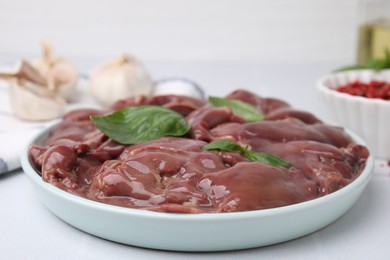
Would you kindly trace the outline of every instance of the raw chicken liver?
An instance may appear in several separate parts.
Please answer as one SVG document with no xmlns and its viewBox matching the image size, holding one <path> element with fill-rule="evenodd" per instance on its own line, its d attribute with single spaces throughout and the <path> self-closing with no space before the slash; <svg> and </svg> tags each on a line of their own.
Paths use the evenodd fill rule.
<svg viewBox="0 0 390 260">
<path fill-rule="evenodd" d="M 237 90 L 226 97 L 251 104 L 266 116 L 264 121 L 248 123 L 228 107 L 212 107 L 204 100 L 180 96 L 134 97 L 119 101 L 104 110 L 83 109 L 70 112 L 64 116 L 62 121 L 50 131 L 48 137 L 40 143 L 30 146 L 30 158 L 44 180 L 70 193 L 99 202 L 125 207 L 175 213 L 217 213 L 256 210 L 279 207 L 311 200 L 339 190 L 357 178 L 363 169 L 369 153 L 366 147 L 354 143 L 350 136 L 341 128 L 324 124 L 311 113 L 293 109 L 284 101 L 271 98 L 263 98 L 244 90 Z M 98 130 L 90 119 L 90 115 L 102 115 L 125 107 L 143 105 L 158 105 L 174 110 L 184 116 L 191 129 L 185 137 L 166 137 L 135 145 L 123 145 L 112 140 Z M 257 152 L 274 154 L 290 162 L 292 166 L 288 168 L 271 166 L 260 162 L 251 162 L 238 152 L 205 151 L 201 148 L 208 143 L 220 139 L 230 140 Z"/>
</svg>

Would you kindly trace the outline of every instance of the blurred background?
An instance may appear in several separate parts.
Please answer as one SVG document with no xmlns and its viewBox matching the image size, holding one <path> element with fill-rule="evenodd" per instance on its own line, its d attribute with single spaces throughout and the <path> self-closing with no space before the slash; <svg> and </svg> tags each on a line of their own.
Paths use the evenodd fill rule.
<svg viewBox="0 0 390 260">
<path fill-rule="evenodd" d="M 83 73 L 88 74 L 99 64 L 124 52 L 131 53 L 143 61 L 150 70 L 154 78 L 173 76 L 187 77 L 197 81 L 207 89 L 211 89 L 216 94 L 224 94 L 237 87 L 253 89 L 260 93 L 285 98 L 295 105 L 305 108 L 315 105 L 314 101 L 303 104 L 303 97 L 294 91 L 295 87 L 304 85 L 308 95 L 314 95 L 315 80 L 320 76 L 338 67 L 356 62 L 358 57 L 359 35 L 359 26 L 371 19 L 376 18 L 385 10 L 390 12 L 388 0 L 273 0 L 190 0 L 186 1 L 174 0 L 109 0 L 94 1 L 90 0 L 78 1 L 74 0 L 60 1 L 41 0 L 29 1 L 10 1 L 0 0 L 0 62 L 4 64 L 11 63 L 22 57 L 33 59 L 40 55 L 40 40 L 45 39 L 52 42 L 57 53 L 73 61 Z M 297 94 L 295 99 L 290 98 Z"/>
<path fill-rule="evenodd" d="M 121 51 L 129 51 L 147 61 L 173 61 L 177 62 L 200 61 L 251 61 L 274 62 L 352 62 L 356 52 L 357 27 L 362 0 L 292 0 L 261 1 L 257 0 L 191 0 L 187 1 L 175 0 L 107 0 L 97 1 L 90 0 L 78 1 L 74 0 L 62 1 L 39 0 L 33 1 L 0 1 L 0 28 L 1 32 L 0 55 L 11 58 L 38 53 L 40 39 L 47 39 L 53 42 L 58 49 L 64 55 L 76 58 L 105 57 L 116 55 Z"/>
</svg>

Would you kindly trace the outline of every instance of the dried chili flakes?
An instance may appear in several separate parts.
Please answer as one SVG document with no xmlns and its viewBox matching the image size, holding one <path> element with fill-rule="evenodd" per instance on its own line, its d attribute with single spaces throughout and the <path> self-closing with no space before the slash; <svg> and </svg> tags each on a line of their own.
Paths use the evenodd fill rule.
<svg viewBox="0 0 390 260">
<path fill-rule="evenodd" d="M 368 83 L 364 83 L 359 81 L 354 81 L 342 86 L 337 87 L 336 89 L 337 91 L 345 93 L 356 96 L 360 96 L 368 98 L 375 98 L 387 100 L 390 100 L 390 83 L 379 81 L 372 81 Z"/>
</svg>

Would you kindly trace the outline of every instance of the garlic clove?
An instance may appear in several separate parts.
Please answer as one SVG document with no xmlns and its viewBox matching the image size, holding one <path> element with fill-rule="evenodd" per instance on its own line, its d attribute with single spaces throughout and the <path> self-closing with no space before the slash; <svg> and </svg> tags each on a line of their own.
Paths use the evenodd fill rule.
<svg viewBox="0 0 390 260">
<path fill-rule="evenodd" d="M 93 97 L 99 102 L 106 105 L 110 104 L 118 100 L 129 96 L 150 95 L 153 85 L 150 75 L 141 62 L 134 57 L 123 54 L 121 56 L 102 65 L 91 75 L 90 90 Z"/>
<path fill-rule="evenodd" d="M 21 119 L 31 121 L 41 121 L 50 120 L 58 117 L 63 114 L 65 108 L 66 102 L 61 96 L 53 92 L 48 89 L 28 81 L 15 78 L 10 80 L 9 79 L 10 87 L 10 91 L 11 105 L 15 115 Z"/>
<path fill-rule="evenodd" d="M 16 78 L 23 79 L 36 83 L 42 86 L 47 86 L 48 83 L 45 77 L 31 65 L 31 64 L 24 60 L 19 60 L 13 68 L 9 70 L 0 72 L 0 78 L 3 79 L 7 80 Z"/>
<path fill-rule="evenodd" d="M 67 100 L 72 100 L 76 92 L 76 86 L 78 78 L 78 73 L 76 68 L 73 64 L 66 60 L 62 58 L 55 56 L 53 50 L 52 45 L 46 42 L 42 42 L 43 56 L 42 58 L 36 61 L 34 65 L 36 69 L 46 77 L 49 84 L 49 88 L 59 93 L 63 97 Z"/>
</svg>

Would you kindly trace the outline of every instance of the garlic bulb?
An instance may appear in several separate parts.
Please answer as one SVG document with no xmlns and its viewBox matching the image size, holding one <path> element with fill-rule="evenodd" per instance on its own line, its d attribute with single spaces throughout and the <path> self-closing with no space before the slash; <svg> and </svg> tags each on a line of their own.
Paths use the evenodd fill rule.
<svg viewBox="0 0 390 260">
<path fill-rule="evenodd" d="M 26 80 L 14 78 L 14 79 L 9 80 L 10 86 L 10 95 L 12 108 L 16 116 L 22 119 L 32 121 L 39 121 L 50 120 L 59 117 L 64 111 L 66 101 L 58 94 L 46 88 Z"/>
<path fill-rule="evenodd" d="M 75 94 L 76 89 L 76 85 L 78 78 L 78 73 L 74 65 L 65 59 L 54 56 L 52 47 L 48 42 L 43 42 L 42 45 L 43 53 L 43 57 L 35 62 L 34 66 L 41 74 L 47 78 L 48 83 L 48 87 L 52 90 L 59 93 L 62 97 L 69 101 Z"/>
<path fill-rule="evenodd" d="M 37 121 L 49 120 L 58 117 L 63 113 L 66 103 L 66 101 L 57 93 L 49 89 L 47 79 L 26 61 L 20 60 L 13 69 L 6 71 L 0 71 L 0 78 L 7 80 L 10 86 L 9 92 L 11 101 L 11 106 L 16 116 L 24 120 Z"/>
<path fill-rule="evenodd" d="M 144 67 L 141 62 L 134 58 L 124 54 L 116 59 L 108 62 L 99 67 L 91 76 L 90 89 L 92 96 L 101 103 L 106 105 L 115 102 L 116 100 L 125 98 L 129 96 L 150 95 L 153 85 L 151 78 L 149 74 Z"/>
</svg>

